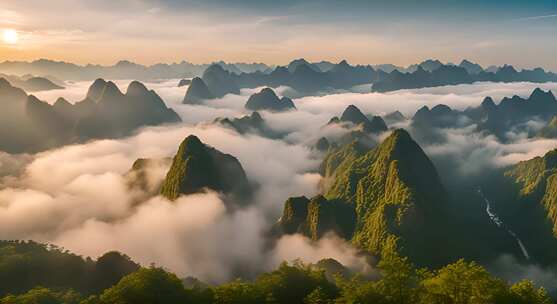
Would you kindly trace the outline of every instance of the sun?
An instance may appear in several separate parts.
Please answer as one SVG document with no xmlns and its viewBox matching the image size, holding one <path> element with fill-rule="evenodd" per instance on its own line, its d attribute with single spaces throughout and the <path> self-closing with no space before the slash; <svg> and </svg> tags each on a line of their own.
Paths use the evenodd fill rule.
<svg viewBox="0 0 557 304">
<path fill-rule="evenodd" d="M 4 42 L 8 44 L 15 44 L 17 43 L 19 39 L 17 31 L 12 29 L 6 29 L 5 31 L 4 29 L 3 38 Z"/>
</svg>

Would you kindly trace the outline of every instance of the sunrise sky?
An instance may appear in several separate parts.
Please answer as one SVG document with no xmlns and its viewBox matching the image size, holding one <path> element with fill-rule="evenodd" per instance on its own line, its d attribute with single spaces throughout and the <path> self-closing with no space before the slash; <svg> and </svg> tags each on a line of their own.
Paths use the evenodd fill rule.
<svg viewBox="0 0 557 304">
<path fill-rule="evenodd" d="M 3 0 L 0 5 L 0 28 L 4 32 L 0 48 L 0 60 L 31 60 L 43 58 L 80 63 L 112 64 L 123 58 L 145 64 L 186 60 L 197 64 L 219 60 L 233 62 L 264 62 L 270 64 L 283 64 L 295 58 L 304 57 L 310 60 L 325 60 L 338 61 L 345 58 L 352 63 L 372 64 L 389 63 L 406 65 L 430 58 L 457 63 L 464 57 L 484 65 L 511 63 L 519 67 L 540 66 L 557 71 L 557 1 L 406 1 L 402 0 L 342 1 L 299 1 L 295 0 L 269 1 L 244 0 L 240 1 L 211 0 L 207 1 L 149 0 L 100 0 L 96 1 L 74 0 L 45 1 L 41 0 Z"/>
</svg>

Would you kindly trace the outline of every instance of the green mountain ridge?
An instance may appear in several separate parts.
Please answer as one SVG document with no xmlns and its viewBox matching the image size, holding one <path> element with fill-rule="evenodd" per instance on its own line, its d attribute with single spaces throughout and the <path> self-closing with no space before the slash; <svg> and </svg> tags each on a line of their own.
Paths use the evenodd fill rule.
<svg viewBox="0 0 557 304">
<path fill-rule="evenodd" d="M 557 261 L 554 253 L 557 248 L 557 149 L 548 152 L 544 155 L 520 162 L 503 170 L 483 187 L 492 204 L 493 209 L 505 224 L 510 229 L 520 238 L 529 255 L 529 259 L 545 265 L 551 265 Z"/>
<path fill-rule="evenodd" d="M 549 123 L 540 130 L 537 135 L 540 137 L 547 138 L 557 138 L 557 116 L 554 116 L 549 122 Z"/>
<path fill-rule="evenodd" d="M 321 166 L 320 170 L 324 177 L 322 184 L 325 199 L 329 201 L 339 201 L 352 207 L 355 213 L 354 222 L 354 232 L 348 237 L 344 236 L 359 247 L 377 255 L 393 242 L 397 243 L 400 250 L 418 264 L 427 264 L 440 260 L 441 251 L 435 249 L 445 243 L 440 231 L 446 231 L 445 223 L 447 214 L 446 207 L 447 195 L 434 166 L 419 146 L 404 129 L 397 129 L 376 148 L 371 149 L 357 141 L 329 150 Z M 289 218 L 288 214 L 296 214 L 287 202 L 282 221 Z M 312 229 L 309 234 L 314 236 L 317 229 Z M 309 225 L 307 219 L 305 225 Z"/>
<path fill-rule="evenodd" d="M 542 157 L 538 157 L 525 161 L 519 163 L 509 170 L 505 172 L 505 177 L 512 179 L 519 190 L 519 196 L 527 200 L 541 203 L 546 213 L 547 220 L 551 222 L 553 235 L 557 238 L 557 149 L 548 152 Z"/>
<path fill-rule="evenodd" d="M 161 195 L 171 200 L 176 200 L 181 194 L 189 194 L 202 192 L 206 188 L 219 192 L 230 195 L 233 201 L 241 205 L 247 204 L 251 193 L 251 188 L 246 175 L 239 161 L 234 157 L 228 154 L 225 154 L 203 143 L 194 135 L 190 135 L 181 143 L 177 152 L 173 159 L 172 164 L 161 187 Z"/>
</svg>

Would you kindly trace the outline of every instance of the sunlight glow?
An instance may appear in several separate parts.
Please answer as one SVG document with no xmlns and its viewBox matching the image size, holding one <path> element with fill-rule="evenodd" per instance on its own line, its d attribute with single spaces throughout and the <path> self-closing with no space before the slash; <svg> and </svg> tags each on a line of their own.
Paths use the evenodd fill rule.
<svg viewBox="0 0 557 304">
<path fill-rule="evenodd" d="M 17 31 L 12 29 L 6 29 L 5 31 L 4 29 L 3 38 L 4 42 L 8 44 L 15 44 L 17 43 L 19 39 Z"/>
</svg>

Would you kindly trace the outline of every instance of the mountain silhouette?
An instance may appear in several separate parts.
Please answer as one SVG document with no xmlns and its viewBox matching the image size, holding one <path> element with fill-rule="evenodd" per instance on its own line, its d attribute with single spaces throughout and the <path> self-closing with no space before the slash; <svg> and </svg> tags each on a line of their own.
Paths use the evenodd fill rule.
<svg viewBox="0 0 557 304">
<path fill-rule="evenodd" d="M 295 110 L 296 108 L 292 100 L 286 97 L 279 98 L 272 89 L 268 88 L 264 88 L 259 92 L 252 95 L 250 97 L 246 103 L 245 108 L 253 111 L 268 110 L 266 111 L 279 112 L 284 111 Z"/>
</svg>

